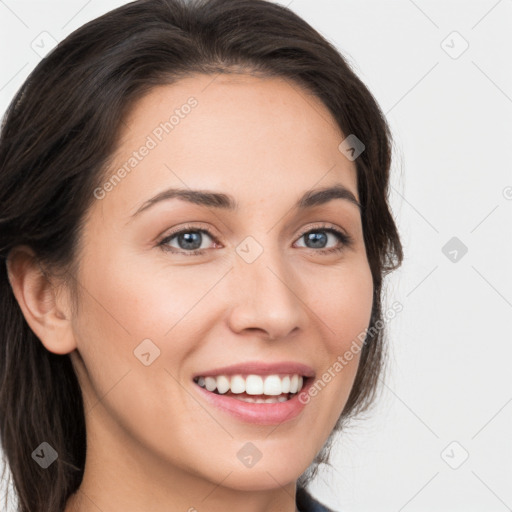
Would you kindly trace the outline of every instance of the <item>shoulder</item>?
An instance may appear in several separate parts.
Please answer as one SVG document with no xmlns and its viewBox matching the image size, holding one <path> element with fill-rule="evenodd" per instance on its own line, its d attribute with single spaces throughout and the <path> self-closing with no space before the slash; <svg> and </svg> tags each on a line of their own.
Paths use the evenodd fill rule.
<svg viewBox="0 0 512 512">
<path fill-rule="evenodd" d="M 336 512 L 322 504 L 312 497 L 305 488 L 298 487 L 296 491 L 296 503 L 297 507 L 300 512 Z"/>
</svg>

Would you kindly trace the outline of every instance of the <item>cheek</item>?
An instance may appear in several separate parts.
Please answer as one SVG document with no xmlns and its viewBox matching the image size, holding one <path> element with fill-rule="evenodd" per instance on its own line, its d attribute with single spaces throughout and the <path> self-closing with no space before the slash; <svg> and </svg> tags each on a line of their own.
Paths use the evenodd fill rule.
<svg viewBox="0 0 512 512">
<path fill-rule="evenodd" d="M 370 269 L 367 263 L 363 262 L 349 266 L 334 273 L 311 276 L 307 281 L 311 308 L 323 322 L 326 338 L 329 342 L 330 352 L 343 350 L 346 345 L 351 343 L 355 339 L 367 328 L 370 321 L 373 301 L 373 282 Z"/>
<path fill-rule="evenodd" d="M 349 397 L 359 365 L 362 343 L 370 321 L 373 301 L 373 282 L 370 269 L 366 262 L 360 262 L 337 272 L 327 280 L 325 274 L 322 279 L 318 278 L 317 283 L 322 282 L 326 284 L 321 288 L 317 287 L 314 294 L 310 294 L 313 306 L 311 308 L 318 316 L 318 328 L 323 334 L 322 369 L 317 375 L 309 394 L 303 398 L 314 406 L 310 409 L 314 421 L 322 430 L 320 438 L 324 439 L 329 435 L 340 415 Z"/>
<path fill-rule="evenodd" d="M 112 249 L 108 258 L 90 257 L 85 262 L 80 279 L 83 284 L 87 321 L 85 328 L 91 328 L 91 322 L 96 323 L 96 328 L 106 335 L 110 334 L 112 342 L 126 343 L 127 337 L 133 343 L 152 336 L 160 339 L 191 307 L 200 291 L 197 286 L 191 286 L 192 281 L 180 272 L 174 272 L 170 278 L 169 271 L 154 265 L 145 264 L 145 260 L 133 255 L 128 251 L 116 253 Z"/>
<path fill-rule="evenodd" d="M 154 340 L 156 347 L 161 346 L 161 337 L 173 324 L 173 318 L 165 313 L 174 310 L 168 296 L 163 296 L 157 282 L 150 279 L 149 273 L 144 274 L 143 269 L 131 264 L 127 255 L 116 252 L 114 243 L 107 258 L 99 250 L 94 254 L 90 253 L 84 256 L 80 274 L 81 303 L 80 314 L 74 321 L 74 329 L 78 350 L 84 362 L 90 382 L 94 389 L 93 393 L 101 396 L 113 386 L 128 372 L 143 366 L 134 353 L 135 349 L 146 339 Z"/>
<path fill-rule="evenodd" d="M 84 257 L 82 271 L 79 277 L 82 291 L 82 304 L 81 313 L 74 326 L 77 345 L 97 394 L 107 390 L 129 370 L 145 368 L 137 358 L 138 347 L 151 347 L 158 356 L 151 365 L 152 369 L 172 368 L 173 373 L 178 377 L 185 359 L 194 346 L 190 341 L 209 325 L 215 312 L 203 299 L 226 270 L 220 268 L 213 273 L 211 269 L 205 269 L 203 274 L 192 267 L 181 267 L 171 268 L 167 265 L 152 262 L 126 251 L 116 251 L 112 246 L 107 258 L 99 251 Z M 155 345 L 146 343 L 147 338 Z"/>
<path fill-rule="evenodd" d="M 117 254 L 113 251 L 108 259 L 92 258 L 84 259 L 83 271 L 79 277 L 82 291 L 80 315 L 73 321 L 78 350 L 83 361 L 83 369 L 78 369 L 87 409 L 98 415 L 101 408 L 94 405 L 100 401 L 126 430 L 143 439 L 148 431 L 163 436 L 156 418 L 163 418 L 172 410 L 183 410 L 179 390 L 173 377 L 179 379 L 182 363 L 186 358 L 189 350 L 187 332 L 182 329 L 186 322 L 180 322 L 198 299 L 185 282 L 174 282 L 153 266 L 152 271 L 132 262 L 127 254 Z M 147 367 L 144 363 L 142 353 L 149 351 L 151 362 Z M 144 347 L 143 352 L 137 347 Z"/>
</svg>

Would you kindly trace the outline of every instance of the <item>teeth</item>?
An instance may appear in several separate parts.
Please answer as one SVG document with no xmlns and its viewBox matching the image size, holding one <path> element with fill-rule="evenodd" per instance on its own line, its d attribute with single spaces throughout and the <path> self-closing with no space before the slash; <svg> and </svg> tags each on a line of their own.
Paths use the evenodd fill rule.
<svg viewBox="0 0 512 512">
<path fill-rule="evenodd" d="M 259 395 L 263 394 L 263 380 L 261 376 L 257 375 L 249 375 L 246 379 L 246 393 L 250 395 Z"/>
<path fill-rule="evenodd" d="M 264 399 L 258 398 L 258 399 L 250 397 L 237 397 L 238 400 L 251 403 L 273 403 L 284 402 L 288 400 L 286 396 L 281 396 Z"/>
<path fill-rule="evenodd" d="M 264 382 L 263 389 L 263 394 L 268 395 L 278 395 L 282 394 L 282 386 L 281 379 L 276 375 L 271 375 L 266 377 Z"/>
<path fill-rule="evenodd" d="M 290 392 L 292 393 L 296 393 L 298 388 L 298 377 L 297 375 L 293 375 L 291 379 L 290 386 Z"/>
<path fill-rule="evenodd" d="M 217 389 L 220 394 L 223 394 L 227 392 L 230 388 L 230 381 L 227 377 L 223 376 L 218 376 L 216 380 Z"/>
<path fill-rule="evenodd" d="M 280 396 L 278 397 L 273 397 L 265 399 L 257 398 L 259 399 L 248 397 L 238 397 L 238 400 L 251 403 L 273 403 L 284 402 L 288 399 L 284 396 Z"/>
<path fill-rule="evenodd" d="M 231 377 L 230 388 L 233 394 L 234 393 L 239 394 L 245 392 L 246 385 L 246 381 L 242 376 L 238 375 L 235 375 Z"/>
<path fill-rule="evenodd" d="M 205 377 L 205 386 L 208 391 L 213 391 L 216 389 L 217 385 L 216 378 L 210 377 Z"/>
<path fill-rule="evenodd" d="M 301 390 L 303 385 L 303 377 L 297 374 L 280 376 L 276 374 L 264 376 L 250 374 L 245 377 L 241 375 L 232 375 L 234 376 L 221 375 L 214 377 L 199 377 L 196 382 L 201 386 L 212 392 L 217 390 L 219 394 L 224 394 L 230 391 L 235 394 L 247 393 L 249 395 L 266 395 L 274 397 L 279 397 L 279 395 L 290 393 L 294 394 Z M 248 397 L 245 401 L 251 401 Z"/>
</svg>

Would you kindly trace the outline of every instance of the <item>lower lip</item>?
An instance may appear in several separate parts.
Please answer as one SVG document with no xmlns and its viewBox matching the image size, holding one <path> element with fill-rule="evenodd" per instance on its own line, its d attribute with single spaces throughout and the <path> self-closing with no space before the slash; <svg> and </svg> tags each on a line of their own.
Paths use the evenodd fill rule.
<svg viewBox="0 0 512 512">
<path fill-rule="evenodd" d="M 252 403 L 239 400 L 230 396 L 213 393 L 194 383 L 195 388 L 202 394 L 209 403 L 240 420 L 245 422 L 262 425 L 276 425 L 291 420 L 299 415 L 307 404 L 302 403 L 299 399 L 299 395 L 307 391 L 314 379 L 309 378 L 299 393 L 297 393 L 290 399 L 284 402 L 268 403 Z"/>
</svg>

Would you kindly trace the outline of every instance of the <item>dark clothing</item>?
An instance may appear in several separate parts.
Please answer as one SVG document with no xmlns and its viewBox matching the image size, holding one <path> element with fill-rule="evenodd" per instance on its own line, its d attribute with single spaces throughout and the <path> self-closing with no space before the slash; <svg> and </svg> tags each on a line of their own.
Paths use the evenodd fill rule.
<svg viewBox="0 0 512 512">
<path fill-rule="evenodd" d="M 299 511 L 300 512 L 334 512 L 333 510 L 326 507 L 312 497 L 304 488 L 298 487 L 296 491 L 296 505 Z"/>
</svg>

